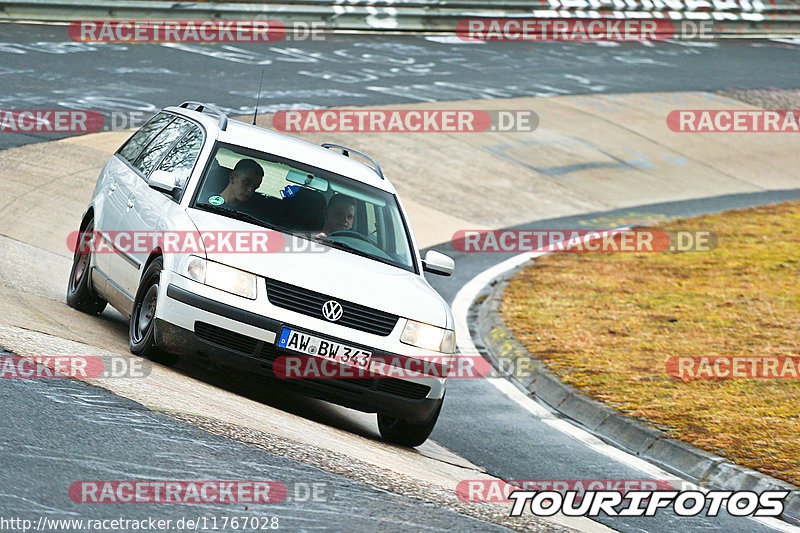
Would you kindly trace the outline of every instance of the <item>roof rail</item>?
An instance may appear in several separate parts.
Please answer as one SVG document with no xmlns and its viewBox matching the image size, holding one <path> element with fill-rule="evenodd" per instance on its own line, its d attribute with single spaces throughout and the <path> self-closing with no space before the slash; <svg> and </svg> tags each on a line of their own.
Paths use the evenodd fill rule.
<svg viewBox="0 0 800 533">
<path fill-rule="evenodd" d="M 194 101 L 184 101 L 179 107 L 201 112 L 207 110 L 218 117 L 219 122 L 218 123 L 221 130 L 225 132 L 228 122 L 228 118 L 226 114 L 218 108 L 212 105 Z M 193 108 L 189 106 L 194 106 Z"/>
<path fill-rule="evenodd" d="M 362 153 L 347 147 L 341 145 L 329 143 L 324 143 L 320 146 L 327 149 L 338 149 L 342 151 L 342 155 L 350 158 L 350 153 L 352 153 L 363 158 L 372 164 L 372 168 L 378 175 L 381 179 L 385 179 L 385 178 L 380 167 L 376 161 L 370 157 Z"/>
</svg>

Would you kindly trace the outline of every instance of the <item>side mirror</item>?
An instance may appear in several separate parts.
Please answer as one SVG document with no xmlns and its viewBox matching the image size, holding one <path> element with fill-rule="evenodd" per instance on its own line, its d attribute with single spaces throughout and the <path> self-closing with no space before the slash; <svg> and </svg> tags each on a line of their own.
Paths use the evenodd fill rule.
<svg viewBox="0 0 800 533">
<path fill-rule="evenodd" d="M 423 260 L 423 270 L 430 273 L 445 276 L 449 276 L 453 274 L 455 267 L 455 263 L 453 259 L 439 252 L 430 249 L 426 254 Z"/>
<path fill-rule="evenodd" d="M 148 179 L 148 185 L 152 188 L 171 195 L 176 191 L 176 184 L 174 174 L 161 170 L 154 170 Z"/>
</svg>

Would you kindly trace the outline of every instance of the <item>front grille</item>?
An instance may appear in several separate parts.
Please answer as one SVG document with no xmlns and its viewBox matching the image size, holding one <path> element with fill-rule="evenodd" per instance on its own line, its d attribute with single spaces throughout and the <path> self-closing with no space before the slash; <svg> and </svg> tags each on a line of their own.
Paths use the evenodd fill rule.
<svg viewBox="0 0 800 533">
<path fill-rule="evenodd" d="M 377 390 L 379 391 L 414 400 L 425 398 L 430 391 L 430 387 L 418 383 L 387 377 L 377 379 Z"/>
<path fill-rule="evenodd" d="M 275 361 L 278 357 L 288 355 L 286 352 L 279 352 L 276 348 L 274 344 L 268 343 L 264 343 L 258 353 L 256 353 L 256 357 L 260 358 L 271 363 Z"/>
<path fill-rule="evenodd" d="M 352 378 L 300 378 L 286 379 L 286 381 L 300 381 L 317 387 L 335 389 L 357 393 L 361 390 L 373 390 L 412 400 L 418 400 L 426 397 L 430 390 L 428 386 L 395 378 L 380 376 L 371 372 L 372 377 Z M 313 357 L 277 349 L 273 343 L 265 343 L 254 338 L 237 333 L 209 324 L 201 322 L 195 322 L 195 333 L 199 338 L 216 345 L 247 355 L 254 356 L 264 361 L 266 367 L 271 369 L 278 357 L 285 356 Z"/>
<path fill-rule="evenodd" d="M 254 338 L 233 332 L 216 326 L 201 322 L 195 322 L 195 332 L 198 337 L 212 343 L 241 353 L 252 354 L 255 350 L 257 345 L 260 341 Z"/>
<path fill-rule="evenodd" d="M 293 379 L 322 386 L 353 391 L 354 387 L 374 390 L 413 400 L 418 400 L 426 397 L 430 390 L 430 387 L 414 382 L 409 382 L 395 378 L 380 376 L 373 373 L 369 374 L 374 378 L 312 378 L 308 379 L 294 378 Z M 311 357 L 295 353 L 279 350 L 272 344 L 264 344 L 256 355 L 271 364 L 280 357 L 290 355 L 302 357 Z"/>
<path fill-rule="evenodd" d="M 374 389 L 373 384 L 373 379 L 369 378 L 309 378 L 294 377 L 290 378 L 283 378 L 289 381 L 298 381 L 318 386 L 326 387 L 354 392 L 354 388 L 363 389 Z M 273 365 L 279 357 L 313 357 L 302 354 L 278 350 L 274 344 L 265 343 L 255 356 L 268 362 L 270 366 L 274 369 Z"/>
<path fill-rule="evenodd" d="M 274 305 L 323 320 L 327 320 L 322 313 L 322 305 L 329 300 L 335 300 L 340 303 L 343 309 L 342 317 L 335 323 L 361 331 L 383 336 L 389 335 L 397 322 L 398 316 L 380 311 L 364 306 L 330 297 L 320 293 L 270 279 L 266 279 L 268 300 Z"/>
</svg>

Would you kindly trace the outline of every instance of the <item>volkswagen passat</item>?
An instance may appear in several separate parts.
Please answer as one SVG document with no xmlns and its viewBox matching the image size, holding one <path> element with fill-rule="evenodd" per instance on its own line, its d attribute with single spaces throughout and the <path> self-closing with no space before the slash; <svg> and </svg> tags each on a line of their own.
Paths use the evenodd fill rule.
<svg viewBox="0 0 800 533">
<path fill-rule="evenodd" d="M 104 166 L 80 226 L 81 232 L 68 285 L 67 303 L 80 311 L 99 314 L 109 303 L 129 318 L 130 351 L 170 364 L 179 356 L 208 358 L 283 380 L 310 395 L 378 415 L 379 430 L 386 441 L 415 446 L 425 441 L 435 425 L 445 396 L 445 378 L 455 350 L 454 324 L 450 308 L 427 282 L 422 271 L 445 275 L 453 273 L 453 260 L 432 250 L 421 259 L 403 204 L 377 164 L 367 156 L 343 146 L 314 144 L 231 119 L 213 106 L 190 102 L 162 110 L 130 138 Z"/>
</svg>

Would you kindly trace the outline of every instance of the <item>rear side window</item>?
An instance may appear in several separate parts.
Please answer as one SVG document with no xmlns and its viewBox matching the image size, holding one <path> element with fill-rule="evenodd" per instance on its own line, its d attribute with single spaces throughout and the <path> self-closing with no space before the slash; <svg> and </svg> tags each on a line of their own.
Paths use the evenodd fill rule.
<svg viewBox="0 0 800 533">
<path fill-rule="evenodd" d="M 135 133 L 118 152 L 121 156 L 131 163 L 135 161 L 145 147 L 174 116 L 162 113 L 157 115 Z"/>
<path fill-rule="evenodd" d="M 199 126 L 191 125 L 189 133 L 179 140 L 159 165 L 157 170 L 170 173 L 174 177 L 176 186 L 182 190 L 185 186 L 187 181 L 190 176 L 203 145 L 203 134 Z"/>
<path fill-rule="evenodd" d="M 144 176 L 147 176 L 150 172 L 178 139 L 188 132 L 193 125 L 187 121 L 180 118 L 177 118 L 164 128 L 148 145 L 133 165 L 141 171 Z"/>
</svg>

